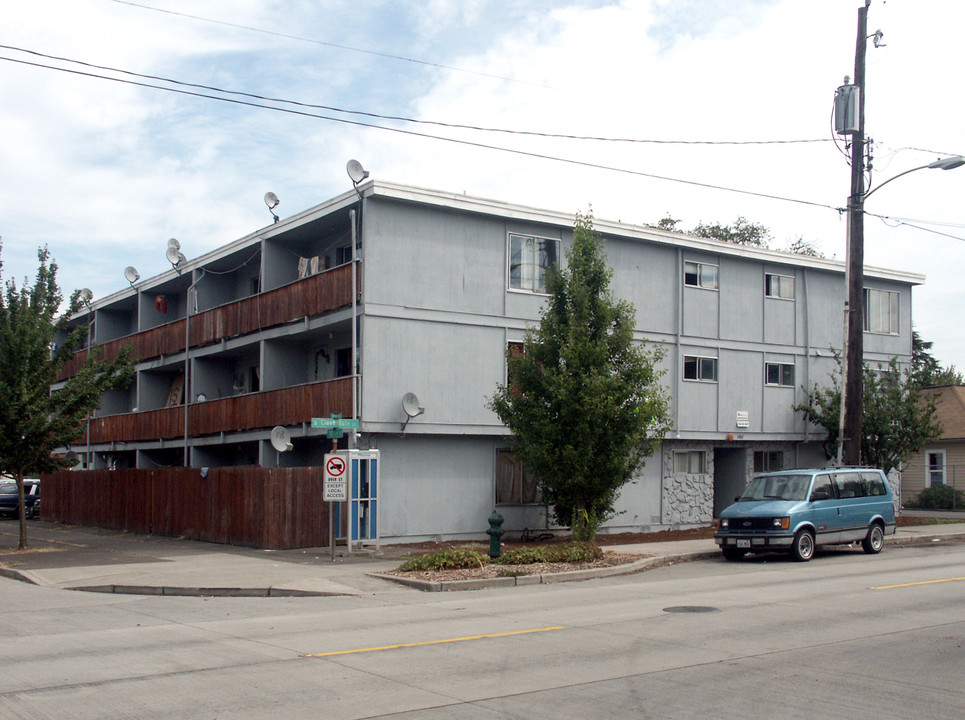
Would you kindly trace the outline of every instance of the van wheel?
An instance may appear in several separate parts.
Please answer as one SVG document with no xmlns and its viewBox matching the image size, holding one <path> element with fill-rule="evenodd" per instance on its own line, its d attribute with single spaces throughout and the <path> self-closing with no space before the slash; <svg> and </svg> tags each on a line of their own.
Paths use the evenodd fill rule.
<svg viewBox="0 0 965 720">
<path fill-rule="evenodd" d="M 744 556 L 746 551 L 742 549 L 730 548 L 722 548 L 722 552 L 723 556 L 726 560 L 733 561 L 741 560 Z"/>
<path fill-rule="evenodd" d="M 862 547 L 865 553 L 870 554 L 877 554 L 883 549 L 884 533 L 880 524 L 875 523 L 870 527 L 866 536 L 862 541 Z"/>
<path fill-rule="evenodd" d="M 815 548 L 815 543 L 814 534 L 809 530 L 801 530 L 795 535 L 792 546 L 792 555 L 795 561 L 806 562 L 810 560 L 813 556 Z"/>
</svg>

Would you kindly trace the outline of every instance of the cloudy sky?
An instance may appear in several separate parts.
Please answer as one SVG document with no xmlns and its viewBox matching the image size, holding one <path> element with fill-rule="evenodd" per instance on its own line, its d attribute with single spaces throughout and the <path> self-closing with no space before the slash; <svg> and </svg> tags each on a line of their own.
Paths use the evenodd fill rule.
<svg viewBox="0 0 965 720">
<path fill-rule="evenodd" d="M 803 237 L 831 258 L 845 256 L 845 221 L 839 212 L 849 191 L 850 167 L 830 125 L 834 91 L 853 70 L 859 0 L 227 0 L 34 0 L 5 6 L 0 41 L 0 226 L 4 280 L 34 275 L 38 245 L 50 247 L 64 290 L 87 286 L 100 298 L 125 287 L 123 268 L 133 264 L 145 278 L 169 269 L 163 253 L 174 236 L 190 259 L 271 223 L 262 197 L 269 190 L 280 196 L 279 215 L 295 214 L 351 188 L 344 164 L 356 157 L 375 178 L 569 212 L 591 208 L 597 217 L 652 225 L 669 214 L 685 228 L 744 217 L 769 228 L 776 248 Z M 965 5 L 958 0 L 873 0 L 868 31 L 883 30 L 882 46 L 867 51 L 867 132 L 875 140 L 872 186 L 943 156 L 965 153 L 962 129 Z M 914 292 L 914 323 L 941 362 L 965 369 L 965 336 L 959 328 L 965 301 L 965 173 L 927 170 L 901 178 L 868 199 L 866 226 L 866 264 L 924 273 L 927 283 Z M 452 125 L 515 131 L 511 133 L 464 129 Z"/>
</svg>

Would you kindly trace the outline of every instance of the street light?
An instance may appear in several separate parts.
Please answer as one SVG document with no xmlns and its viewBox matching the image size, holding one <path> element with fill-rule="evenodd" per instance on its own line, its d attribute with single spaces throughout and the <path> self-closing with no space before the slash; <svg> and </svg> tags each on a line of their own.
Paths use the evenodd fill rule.
<svg viewBox="0 0 965 720">
<path fill-rule="evenodd" d="M 846 283 L 848 290 L 843 358 L 841 398 L 837 463 L 854 466 L 860 464 L 862 399 L 863 347 L 863 242 L 864 202 L 875 192 L 894 180 L 916 171 L 927 169 L 951 170 L 965 165 L 965 157 L 956 155 L 938 159 L 928 164 L 906 170 L 888 179 L 873 189 L 863 192 L 863 182 L 857 186 L 858 192 L 848 198 L 848 264 L 846 268 Z"/>
</svg>

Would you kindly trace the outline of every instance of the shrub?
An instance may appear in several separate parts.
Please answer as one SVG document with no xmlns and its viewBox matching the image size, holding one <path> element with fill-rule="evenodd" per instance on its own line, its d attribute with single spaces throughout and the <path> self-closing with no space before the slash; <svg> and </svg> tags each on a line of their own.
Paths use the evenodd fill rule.
<svg viewBox="0 0 965 720">
<path fill-rule="evenodd" d="M 571 542 L 564 544 L 555 544 L 513 549 L 506 552 L 495 561 L 501 564 L 514 565 L 547 562 L 565 562 L 570 563 L 589 562 L 598 559 L 603 555 L 600 547 L 592 543 Z"/>
<path fill-rule="evenodd" d="M 402 571 L 459 569 L 464 568 L 481 567 L 488 562 L 488 558 L 477 551 L 467 548 L 453 548 L 419 556 L 409 559 L 398 568 Z"/>
<path fill-rule="evenodd" d="M 961 492 L 947 485 L 942 484 L 940 485 L 934 485 L 920 492 L 915 502 L 915 507 L 926 509 L 961 509 L 965 504 L 965 495 Z"/>
</svg>

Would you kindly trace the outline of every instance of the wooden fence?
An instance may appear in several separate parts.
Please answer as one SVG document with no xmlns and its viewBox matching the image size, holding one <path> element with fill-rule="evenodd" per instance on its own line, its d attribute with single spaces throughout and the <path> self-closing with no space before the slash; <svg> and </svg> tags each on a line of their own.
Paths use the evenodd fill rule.
<svg viewBox="0 0 965 720">
<path fill-rule="evenodd" d="M 173 468 L 77 471 L 63 471 L 43 476 L 42 518 L 61 522 L 267 549 L 328 546 L 328 509 L 323 499 L 323 469 L 319 467 L 285 468 L 235 467 L 212 467 L 203 478 L 201 468 Z"/>
</svg>

